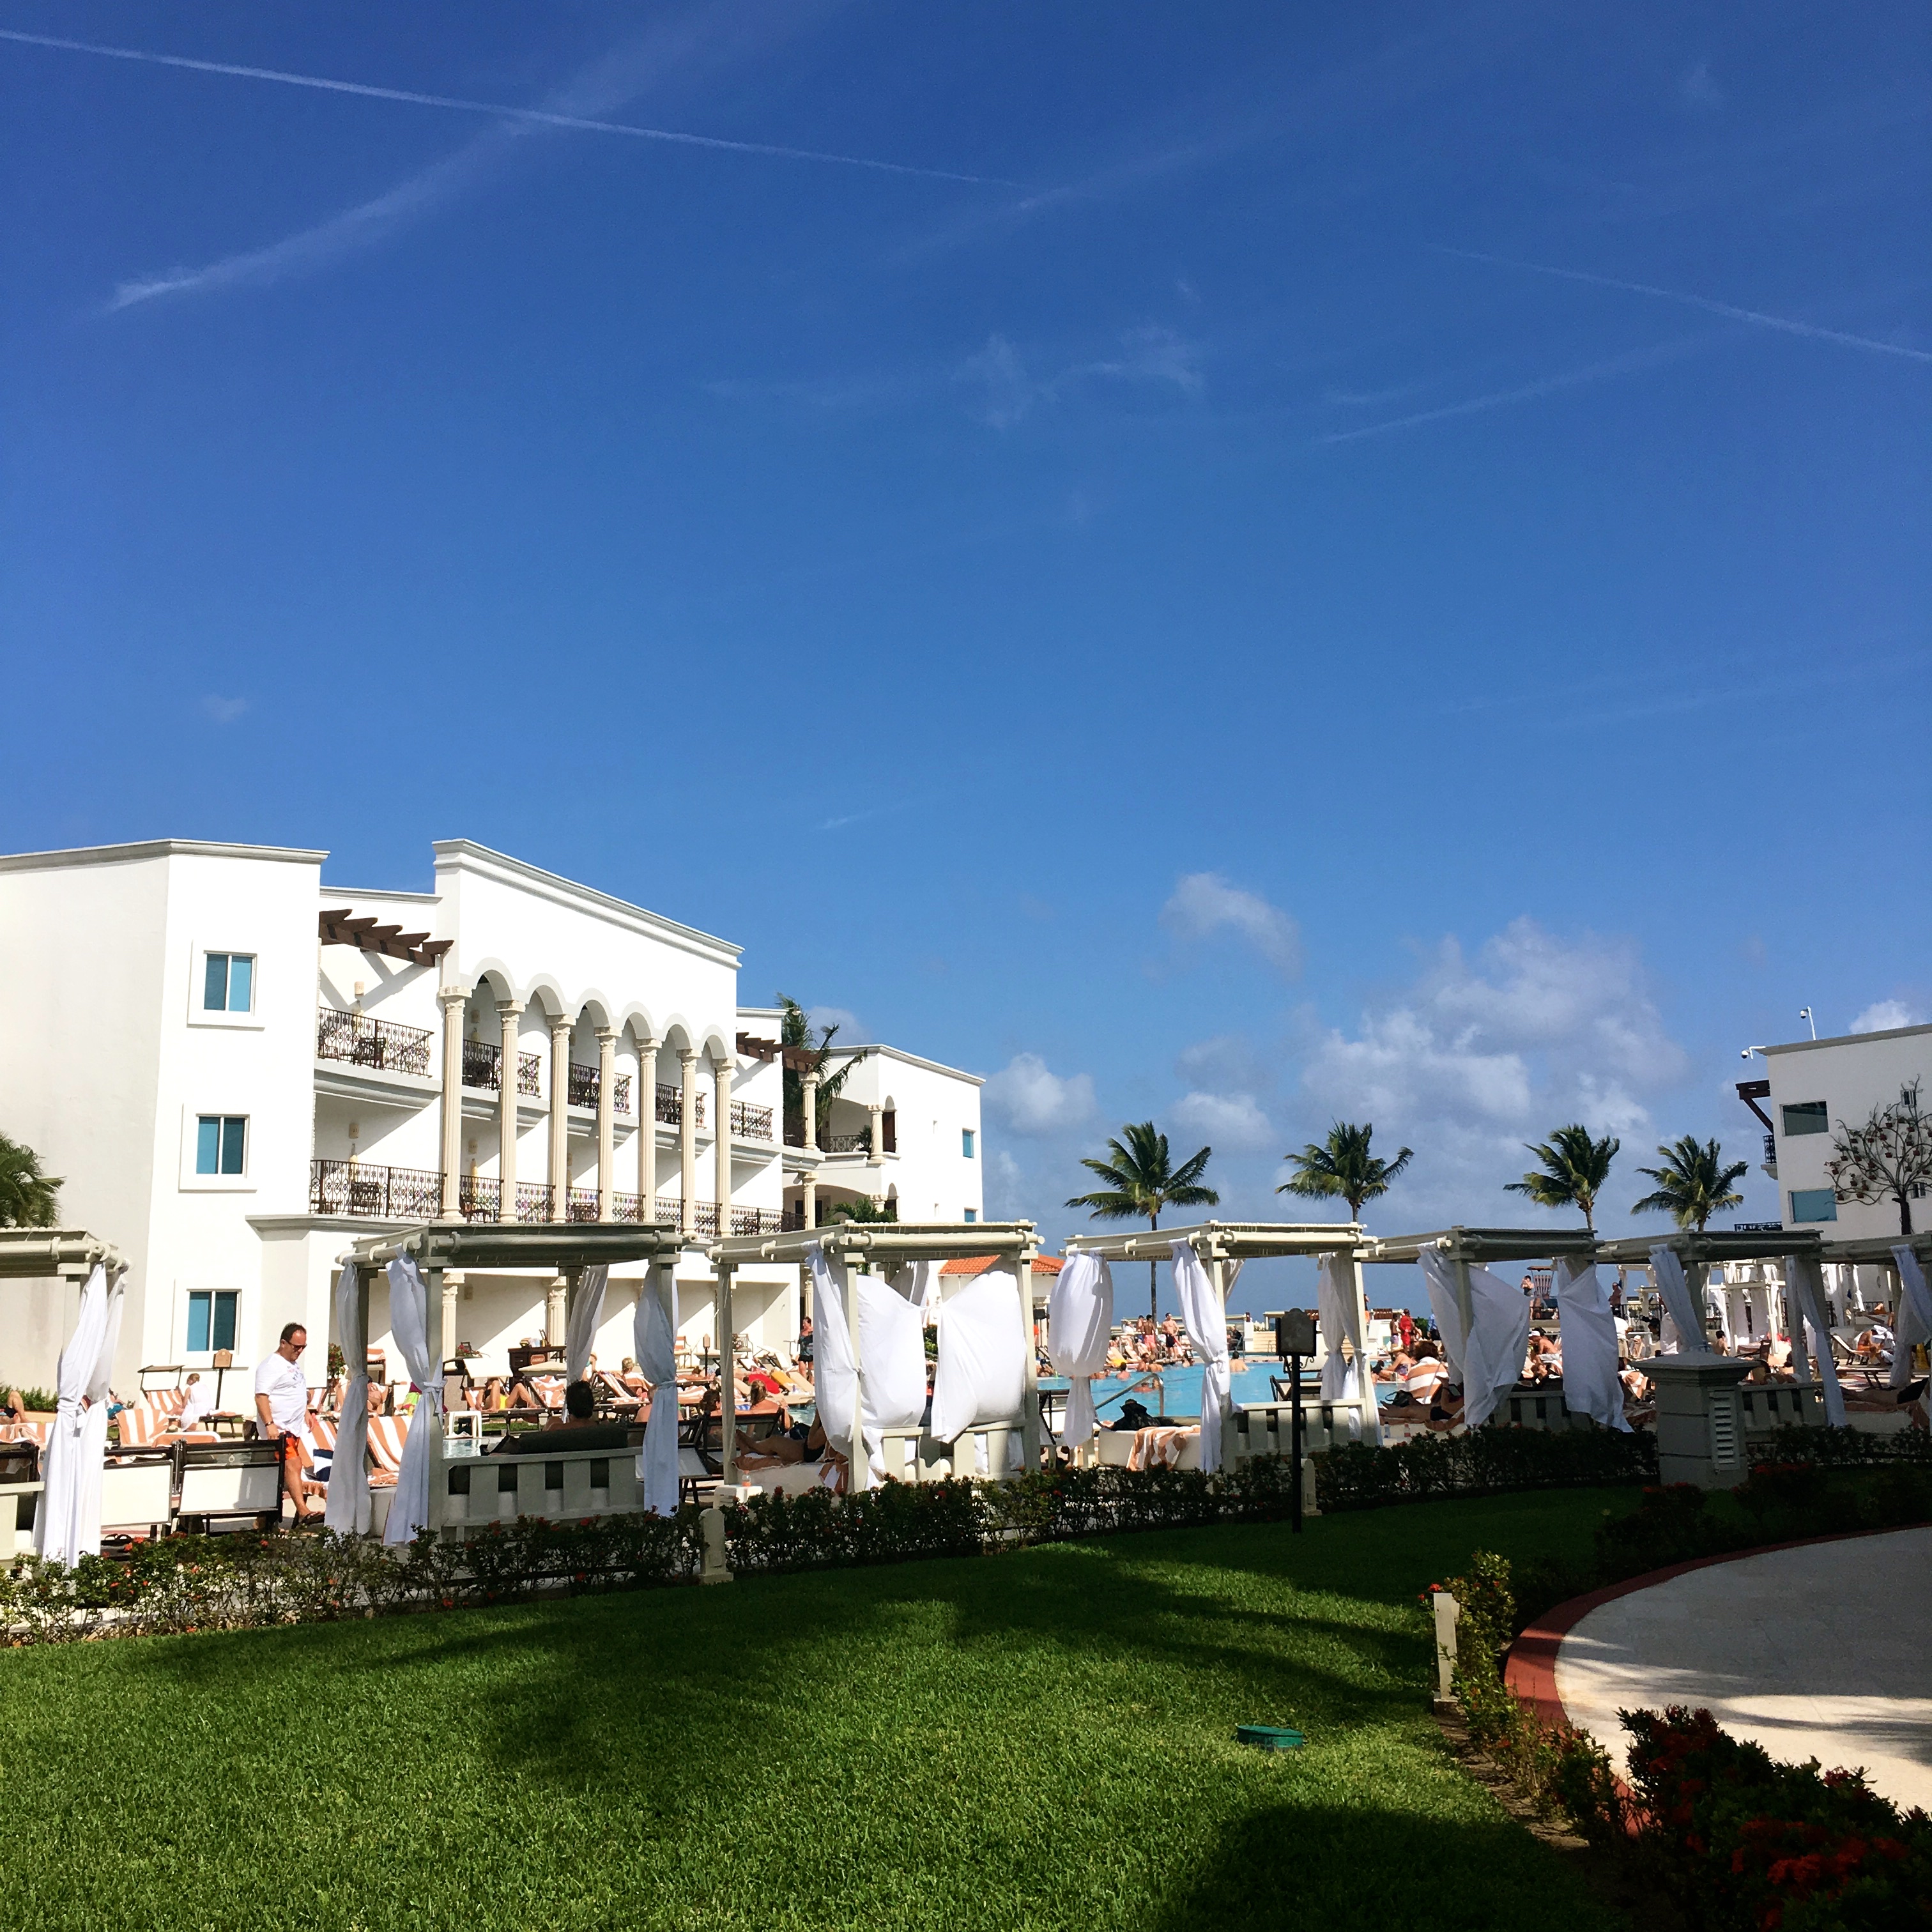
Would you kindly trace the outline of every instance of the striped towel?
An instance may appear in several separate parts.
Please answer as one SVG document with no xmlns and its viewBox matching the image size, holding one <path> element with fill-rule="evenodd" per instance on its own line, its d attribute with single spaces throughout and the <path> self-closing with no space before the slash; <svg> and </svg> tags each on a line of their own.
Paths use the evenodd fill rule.
<svg viewBox="0 0 1932 1932">
<path fill-rule="evenodd" d="M 1136 1470 L 1177 1466 L 1189 1442 L 1198 1438 L 1198 1425 L 1189 1426 L 1148 1426 L 1136 1432 L 1127 1466 Z"/>
</svg>

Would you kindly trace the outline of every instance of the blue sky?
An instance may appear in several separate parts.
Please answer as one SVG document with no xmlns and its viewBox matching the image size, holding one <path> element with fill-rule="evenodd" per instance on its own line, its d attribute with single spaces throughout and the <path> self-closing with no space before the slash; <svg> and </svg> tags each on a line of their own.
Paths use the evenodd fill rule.
<svg viewBox="0 0 1932 1932">
<path fill-rule="evenodd" d="M 1932 1010 L 1924 870 L 1932 300 L 1926 248 L 1932 28 L 1908 5 L 1408 8 L 823 5 L 150 8 L 13 1 L 0 29 L 290 76 L 218 73 L 0 38 L 7 196 L 0 607 L 14 702 L 0 802 L 10 850 L 172 834 L 328 846 L 338 884 L 426 884 L 431 838 L 467 834 L 743 943 L 748 1000 L 782 988 L 892 1040 L 987 1074 L 989 1204 L 1067 1232 L 1078 1156 L 1130 1117 L 1214 1146 L 1226 1213 L 1272 1214 L 1280 1155 L 1342 1114 L 1417 1150 L 1381 1226 L 1498 1218 L 1525 1138 L 1579 1115 L 1624 1138 L 1611 1219 L 1640 1191 L 1636 1150 L 1688 1130 L 1757 1150 L 1732 1088 L 1742 1044 Z"/>
</svg>

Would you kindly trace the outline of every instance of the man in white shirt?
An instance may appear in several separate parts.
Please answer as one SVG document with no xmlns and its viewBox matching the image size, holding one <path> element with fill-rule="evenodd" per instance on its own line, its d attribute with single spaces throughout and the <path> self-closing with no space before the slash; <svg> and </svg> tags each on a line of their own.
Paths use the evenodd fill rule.
<svg viewBox="0 0 1932 1932">
<path fill-rule="evenodd" d="M 304 1325 L 292 1322 L 284 1327 L 278 1348 L 256 1367 L 254 1384 L 256 1409 L 261 1436 L 283 1444 L 282 1478 L 284 1490 L 292 1502 L 297 1522 L 306 1520 L 303 1472 L 311 1442 L 308 1419 L 308 1384 L 298 1360 L 307 1345 Z"/>
</svg>

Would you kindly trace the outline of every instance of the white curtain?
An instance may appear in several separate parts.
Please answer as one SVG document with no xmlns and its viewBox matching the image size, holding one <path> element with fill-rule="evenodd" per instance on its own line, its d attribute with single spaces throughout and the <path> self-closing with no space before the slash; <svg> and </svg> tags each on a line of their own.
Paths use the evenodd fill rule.
<svg viewBox="0 0 1932 1932">
<path fill-rule="evenodd" d="M 334 1292 L 334 1329 L 345 1358 L 346 1384 L 337 1424 L 336 1444 L 331 1466 L 325 1511 L 326 1527 L 340 1534 L 366 1534 L 371 1524 L 371 1505 L 366 1458 L 368 1416 L 366 1330 L 361 1307 L 358 1269 L 346 1263 L 339 1271 Z"/>
<path fill-rule="evenodd" d="M 850 1463 L 854 1486 L 866 1486 L 868 1476 L 884 1474 L 878 1449 L 884 1430 L 917 1427 L 925 1412 L 926 1384 L 923 1323 L 919 1310 L 878 1276 L 861 1274 L 854 1283 L 843 1262 L 830 1260 L 816 1242 L 810 1250 L 815 1310 L 815 1363 L 818 1412 L 830 1442 Z M 848 1287 L 856 1289 L 860 1325 L 856 1363 L 846 1315 Z M 854 1454 L 850 1440 L 855 1393 L 860 1402 L 863 1454 Z"/>
<path fill-rule="evenodd" d="M 1708 1352 L 1708 1336 L 1679 1257 L 1673 1249 L 1660 1245 L 1650 1250 L 1650 1262 L 1657 1286 L 1664 1302 L 1667 1324 L 1672 1329 L 1678 1352 Z M 1661 1340 L 1666 1343 L 1674 1337 L 1668 1334 Z"/>
<path fill-rule="evenodd" d="M 76 1328 L 58 1358 L 57 1414 L 49 1430 L 43 1473 L 44 1486 L 34 1526 L 35 1548 L 43 1557 L 71 1566 L 84 1554 L 98 1555 L 100 1546 L 102 1476 L 107 1432 L 109 1384 L 124 1305 L 124 1273 L 118 1270 L 110 1284 L 104 1265 L 95 1265 L 82 1289 Z"/>
<path fill-rule="evenodd" d="M 1090 1380 L 1105 1368 L 1113 1318 L 1113 1288 L 1108 1262 L 1091 1254 L 1078 1252 L 1069 1257 L 1054 1282 L 1048 1304 L 1048 1354 L 1055 1372 L 1068 1376 L 1071 1383 L 1061 1439 L 1077 1447 L 1085 1444 L 1096 1432 L 1097 1424 Z"/>
<path fill-rule="evenodd" d="M 1911 1379 L 1912 1348 L 1922 1342 L 1932 1342 L 1932 1291 L 1916 1253 L 1909 1244 L 1899 1243 L 1892 1250 L 1898 1270 L 1901 1288 L 1898 1306 L 1894 1311 L 1894 1357 L 1888 1384 L 1895 1389 L 1906 1387 Z"/>
<path fill-rule="evenodd" d="M 1324 1352 L 1319 1390 L 1323 1400 L 1356 1402 L 1364 1439 L 1378 1446 L 1382 1438 L 1373 1378 L 1370 1372 L 1363 1304 L 1354 1260 L 1352 1256 L 1329 1252 L 1318 1258 L 1318 1313 Z M 1352 1362 L 1344 1362 L 1340 1344 L 1346 1338 L 1353 1352 Z"/>
<path fill-rule="evenodd" d="M 584 1379 L 589 1373 L 590 1358 L 603 1312 L 608 1288 L 608 1268 L 604 1264 L 586 1265 L 580 1274 L 577 1293 L 567 1313 L 566 1342 L 566 1376 L 567 1383 Z"/>
<path fill-rule="evenodd" d="M 1831 1348 L 1828 1308 L 1825 1294 L 1820 1262 L 1814 1256 L 1799 1255 L 1786 1258 L 1785 1274 L 1794 1342 L 1797 1340 L 1801 1320 L 1816 1379 L 1820 1382 L 1828 1425 L 1839 1427 L 1846 1426 L 1846 1413 Z"/>
<path fill-rule="evenodd" d="M 418 1395 L 387 1519 L 383 1538 L 386 1544 L 406 1544 L 429 1522 L 430 1478 L 443 1420 L 443 1388 L 429 1342 L 427 1287 L 414 1259 L 405 1255 L 388 1264 L 391 1330 Z"/>
<path fill-rule="evenodd" d="M 950 1444 L 967 1430 L 981 1424 L 1019 1420 L 1023 1417 L 1028 1342 L 1016 1274 L 1010 1268 L 988 1269 L 939 1306 L 931 1431 L 935 1438 Z"/>
<path fill-rule="evenodd" d="M 674 1272 L 663 1270 L 671 1305 L 668 1311 L 658 1289 L 657 1269 L 652 1268 L 640 1286 L 634 1322 L 634 1352 L 640 1373 L 653 1388 L 651 1408 L 636 1466 L 644 1509 L 665 1516 L 676 1513 L 679 1497 L 678 1409 L 676 1352 L 676 1292 Z"/>
<path fill-rule="evenodd" d="M 1200 1423 L 1201 1468 L 1206 1472 L 1221 1467 L 1222 1421 L 1229 1395 L 1231 1380 L 1225 1309 L 1206 1270 L 1189 1241 L 1178 1239 L 1171 1244 L 1174 1280 L 1183 1324 L 1203 1367 Z"/>
<path fill-rule="evenodd" d="M 928 1259 L 906 1263 L 892 1270 L 886 1277 L 892 1289 L 920 1311 L 923 1323 L 932 1324 L 940 1299 L 940 1262 Z"/>
<path fill-rule="evenodd" d="M 1472 1319 L 1468 1334 L 1462 1335 L 1454 1264 L 1436 1250 L 1424 1250 L 1420 1258 L 1439 1329 L 1451 1348 L 1452 1364 L 1460 1360 L 1466 1426 L 1474 1430 L 1488 1420 L 1504 1396 L 1516 1384 L 1522 1372 L 1530 1319 L 1528 1298 L 1517 1285 L 1508 1282 L 1486 1268 L 1467 1265 Z"/>
<path fill-rule="evenodd" d="M 1593 1261 L 1578 1257 L 1561 1257 L 1556 1263 L 1556 1290 L 1563 1368 L 1562 1387 L 1566 1407 L 1614 1430 L 1630 1430 L 1624 1412 L 1616 1327 L 1608 1294 Z"/>
</svg>

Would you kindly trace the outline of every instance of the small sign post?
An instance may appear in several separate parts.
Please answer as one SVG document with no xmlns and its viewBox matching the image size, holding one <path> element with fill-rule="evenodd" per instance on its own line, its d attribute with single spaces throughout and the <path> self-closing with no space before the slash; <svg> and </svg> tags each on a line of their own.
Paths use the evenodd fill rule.
<svg viewBox="0 0 1932 1932">
<path fill-rule="evenodd" d="M 1277 1351 L 1289 1368 L 1291 1388 L 1291 1449 L 1293 1472 L 1291 1520 L 1292 1533 L 1300 1534 L 1303 1528 L 1303 1474 L 1304 1435 L 1301 1385 L 1302 1360 L 1316 1352 L 1315 1317 L 1311 1310 L 1294 1309 L 1278 1316 L 1276 1324 Z"/>
</svg>

